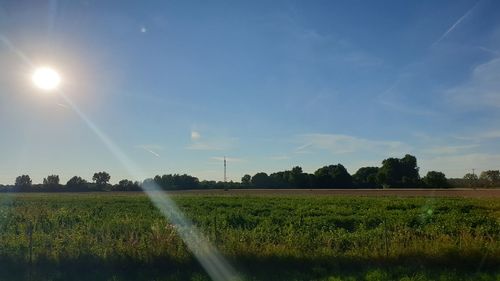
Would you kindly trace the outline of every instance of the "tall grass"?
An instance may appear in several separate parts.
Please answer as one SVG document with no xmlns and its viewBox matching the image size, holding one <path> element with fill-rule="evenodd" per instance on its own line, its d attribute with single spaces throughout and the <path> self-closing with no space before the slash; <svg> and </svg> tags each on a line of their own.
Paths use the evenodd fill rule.
<svg viewBox="0 0 500 281">
<path fill-rule="evenodd" d="M 439 279 L 451 277 L 493 280 L 500 277 L 500 200 L 426 198 L 294 197 L 220 197 L 178 195 L 174 197 L 179 206 L 248 279 L 289 280 L 303 280 L 336 278 L 382 280 L 409 278 L 413 280 Z M 5 265 L 0 268 L 0 279 L 109 279 L 207 279 L 170 223 L 158 212 L 144 195 L 85 194 L 5 194 L 0 201 L 0 262 Z"/>
</svg>

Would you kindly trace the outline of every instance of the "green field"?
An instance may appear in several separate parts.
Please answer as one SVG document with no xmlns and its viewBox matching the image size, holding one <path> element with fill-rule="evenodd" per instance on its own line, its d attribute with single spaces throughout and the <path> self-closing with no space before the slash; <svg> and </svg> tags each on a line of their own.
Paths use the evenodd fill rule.
<svg viewBox="0 0 500 281">
<path fill-rule="evenodd" d="M 203 196 L 194 194 L 173 196 L 180 207 L 221 251 L 241 274 L 243 280 L 500 280 L 500 199 L 366 197 L 256 196 Z M 2 194 L 0 198 L 0 280 L 210 280 L 175 233 L 175 227 L 167 222 L 144 195 L 108 194 Z"/>
</svg>

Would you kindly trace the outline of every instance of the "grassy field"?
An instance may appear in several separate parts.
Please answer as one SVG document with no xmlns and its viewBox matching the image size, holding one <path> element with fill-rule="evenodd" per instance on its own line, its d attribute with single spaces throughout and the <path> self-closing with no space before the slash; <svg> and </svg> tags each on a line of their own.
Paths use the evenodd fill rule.
<svg viewBox="0 0 500 281">
<path fill-rule="evenodd" d="M 230 261 L 246 280 L 500 280 L 500 199 L 431 198 L 298 196 L 243 196 L 175 195 L 174 200 Z M 0 280 L 210 280 L 176 234 L 175 229 L 154 207 L 144 195 L 108 194 L 2 194 L 0 200 Z"/>
</svg>

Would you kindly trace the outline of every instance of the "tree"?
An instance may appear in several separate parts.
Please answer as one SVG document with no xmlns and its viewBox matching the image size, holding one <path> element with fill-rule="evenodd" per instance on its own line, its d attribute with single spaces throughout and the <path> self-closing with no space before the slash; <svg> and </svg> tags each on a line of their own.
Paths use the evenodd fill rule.
<svg viewBox="0 0 500 281">
<path fill-rule="evenodd" d="M 58 175 L 50 175 L 43 179 L 43 185 L 46 186 L 52 187 L 60 185 L 59 184 L 60 180 Z"/>
<path fill-rule="evenodd" d="M 160 175 L 154 176 L 154 180 L 156 184 L 164 189 L 168 190 L 183 189 L 196 189 L 199 185 L 199 179 L 195 177 L 185 174 L 181 175 L 177 174 L 167 174 L 169 175 L 158 176 Z"/>
<path fill-rule="evenodd" d="M 249 186 L 251 183 L 251 176 L 247 174 L 246 174 L 242 177 L 241 182 L 241 184 L 247 186 Z"/>
<path fill-rule="evenodd" d="M 374 188 L 377 186 L 377 174 L 380 168 L 376 167 L 361 167 L 353 176 L 353 180 L 357 186 L 361 187 L 365 187 Z"/>
<path fill-rule="evenodd" d="M 476 187 L 478 180 L 478 176 L 476 174 L 470 173 L 468 173 L 464 175 L 463 179 L 467 181 L 469 186 L 472 187 Z"/>
<path fill-rule="evenodd" d="M 395 158 L 390 158 L 383 160 L 382 165 L 377 174 L 377 179 L 378 183 L 383 185 L 392 186 L 412 187 L 420 185 L 419 167 L 417 165 L 417 161 L 416 157 L 408 154 L 401 159 Z"/>
<path fill-rule="evenodd" d="M 444 173 L 435 171 L 429 171 L 425 177 L 423 178 L 423 182 L 425 183 L 427 187 L 433 187 L 438 188 L 449 187 L 449 184 Z"/>
<path fill-rule="evenodd" d="M 87 181 L 84 179 L 78 176 L 73 176 L 75 177 L 70 178 L 66 184 L 67 188 L 75 190 L 80 190 L 80 191 L 86 188 L 87 188 Z"/>
<path fill-rule="evenodd" d="M 288 180 L 289 184 L 289 187 L 300 188 L 307 188 L 310 186 L 307 173 L 303 173 L 303 172 L 302 168 L 298 166 L 295 167 L 294 166 L 290 172 Z"/>
<path fill-rule="evenodd" d="M 325 166 L 317 170 L 314 174 L 316 178 L 316 183 L 318 187 L 325 188 L 347 188 L 352 187 L 352 177 L 348 172 L 343 165 L 339 164 L 333 165 Z"/>
<path fill-rule="evenodd" d="M 251 182 L 254 187 L 263 187 L 263 188 L 271 186 L 270 185 L 270 181 L 269 177 L 266 173 L 262 172 L 256 174 L 252 177 Z"/>
<path fill-rule="evenodd" d="M 107 185 L 110 179 L 110 175 L 106 172 L 96 172 L 98 173 L 94 173 L 92 180 L 99 186 L 103 186 Z"/>
<path fill-rule="evenodd" d="M 485 181 L 488 186 L 492 186 L 499 185 L 500 183 L 500 171 L 498 170 L 486 170 L 488 171 L 483 171 L 480 175 L 479 179 Z"/>
<path fill-rule="evenodd" d="M 31 187 L 32 185 L 32 181 L 29 175 L 20 175 L 22 176 L 18 176 L 15 181 L 15 186 L 21 189 L 26 189 Z"/>
<path fill-rule="evenodd" d="M 139 183 L 137 182 L 135 182 L 125 179 L 121 180 L 120 180 L 118 184 L 113 187 L 113 190 L 120 191 L 139 191 L 140 189 Z"/>
</svg>

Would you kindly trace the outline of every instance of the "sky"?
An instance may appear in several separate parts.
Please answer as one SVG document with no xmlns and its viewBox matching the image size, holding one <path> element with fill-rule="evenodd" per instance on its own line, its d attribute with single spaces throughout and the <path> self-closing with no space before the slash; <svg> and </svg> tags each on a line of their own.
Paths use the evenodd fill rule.
<svg viewBox="0 0 500 281">
<path fill-rule="evenodd" d="M 61 94 L 65 96 L 131 161 L 148 175 L 186 173 L 208 180 L 223 180 L 222 157 L 228 158 L 228 180 L 239 181 L 243 175 L 289 169 L 298 165 L 309 173 L 325 165 L 341 163 L 352 173 L 362 166 L 380 166 L 383 159 L 411 154 L 417 156 L 421 177 L 430 170 L 442 171 L 449 177 L 461 177 L 467 172 L 500 169 L 500 2 L 495 0 L 409 1 L 47 1 L 0 1 L 0 183 L 11 184 L 19 174 L 29 174 L 36 184 L 49 174 L 59 174 L 63 183 L 76 174 L 90 180 L 95 171 L 108 171 L 113 183 L 130 176 L 125 166 Z M 47 64 L 60 72 L 63 82 L 55 94 L 35 88 L 30 80 L 35 67 Z"/>
</svg>

